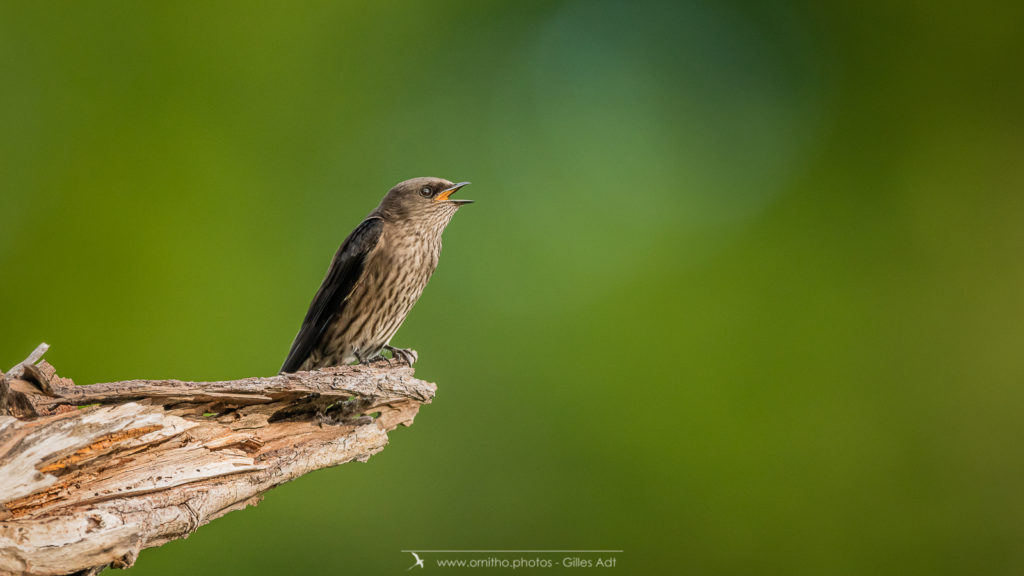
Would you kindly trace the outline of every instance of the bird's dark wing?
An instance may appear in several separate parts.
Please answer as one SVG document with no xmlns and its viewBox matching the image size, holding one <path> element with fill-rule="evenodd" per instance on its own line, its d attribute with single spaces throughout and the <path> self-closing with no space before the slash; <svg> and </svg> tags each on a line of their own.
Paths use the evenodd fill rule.
<svg viewBox="0 0 1024 576">
<path fill-rule="evenodd" d="M 367 255 L 376 245 L 381 235 L 383 224 L 381 218 L 371 217 L 363 221 L 346 239 L 339 248 L 323 281 L 313 300 L 280 372 L 294 372 L 298 370 L 322 337 L 329 323 L 341 309 L 345 301 L 362 274 Z"/>
</svg>

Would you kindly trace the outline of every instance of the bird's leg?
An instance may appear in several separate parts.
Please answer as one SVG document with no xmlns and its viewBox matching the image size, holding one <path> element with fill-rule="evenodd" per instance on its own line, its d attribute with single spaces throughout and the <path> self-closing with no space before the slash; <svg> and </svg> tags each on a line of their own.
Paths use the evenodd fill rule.
<svg viewBox="0 0 1024 576">
<path fill-rule="evenodd" d="M 418 355 L 416 351 L 412 349 L 405 349 L 393 347 L 389 345 L 385 345 L 383 348 L 391 352 L 394 358 L 405 362 L 411 367 L 418 359 Z"/>
<path fill-rule="evenodd" d="M 379 353 L 371 358 L 367 359 L 364 355 L 358 352 L 354 352 L 360 364 L 370 364 L 381 361 L 386 361 L 390 367 L 391 364 L 391 360 Z"/>
</svg>

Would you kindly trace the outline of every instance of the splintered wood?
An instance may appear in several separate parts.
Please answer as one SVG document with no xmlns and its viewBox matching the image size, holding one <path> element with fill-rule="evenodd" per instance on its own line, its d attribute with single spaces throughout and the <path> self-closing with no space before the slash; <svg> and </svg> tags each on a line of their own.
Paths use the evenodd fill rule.
<svg viewBox="0 0 1024 576">
<path fill-rule="evenodd" d="M 399 425 L 411 425 L 420 405 L 431 402 L 437 386 L 414 378 L 412 368 L 381 363 L 221 382 L 186 382 L 170 380 L 139 380 L 80 386 L 57 376 L 51 365 L 31 358 L 6 375 L 0 374 L 0 574 L 92 574 L 106 566 L 132 566 L 140 550 L 184 537 L 219 516 L 257 503 L 267 490 L 311 471 L 368 458 L 388 444 L 387 432 Z"/>
</svg>

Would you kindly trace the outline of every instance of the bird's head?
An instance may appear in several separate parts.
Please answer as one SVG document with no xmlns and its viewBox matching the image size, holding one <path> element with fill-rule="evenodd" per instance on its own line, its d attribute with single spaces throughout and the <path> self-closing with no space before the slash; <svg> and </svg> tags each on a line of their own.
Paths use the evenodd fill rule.
<svg viewBox="0 0 1024 576">
<path fill-rule="evenodd" d="M 450 197 L 457 191 L 470 182 L 453 183 L 445 179 L 429 177 L 420 177 L 399 183 L 387 193 L 377 210 L 381 215 L 396 221 L 413 221 L 444 227 L 461 205 L 472 203 L 472 200 L 458 199 Z"/>
</svg>

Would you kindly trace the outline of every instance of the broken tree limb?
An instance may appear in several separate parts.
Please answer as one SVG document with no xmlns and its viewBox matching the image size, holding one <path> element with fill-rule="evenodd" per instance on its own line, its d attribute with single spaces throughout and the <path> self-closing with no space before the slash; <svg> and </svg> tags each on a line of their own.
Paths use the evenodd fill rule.
<svg viewBox="0 0 1024 576">
<path fill-rule="evenodd" d="M 231 511 L 256 504 L 269 489 L 314 470 L 367 459 L 388 444 L 387 432 L 399 425 L 410 426 L 421 404 L 430 403 L 437 386 L 413 377 L 412 367 L 380 363 L 220 382 L 189 382 L 173 380 L 137 380 L 80 386 L 56 375 L 52 366 L 36 357 L 19 364 L 14 375 L 0 373 L 0 573 L 47 575 L 97 572 L 107 566 L 124 568 L 133 564 L 140 550 L 187 536 L 200 526 Z"/>
</svg>

